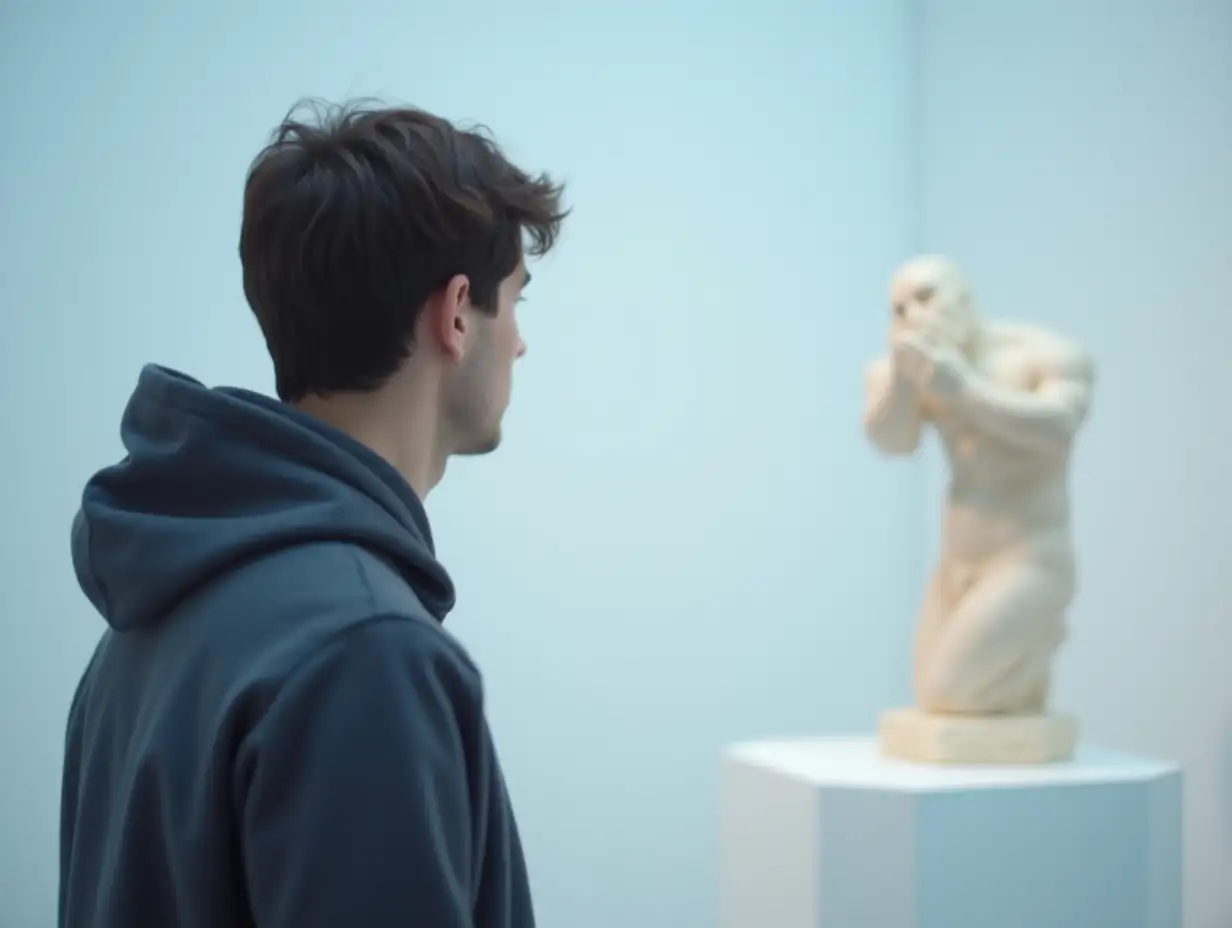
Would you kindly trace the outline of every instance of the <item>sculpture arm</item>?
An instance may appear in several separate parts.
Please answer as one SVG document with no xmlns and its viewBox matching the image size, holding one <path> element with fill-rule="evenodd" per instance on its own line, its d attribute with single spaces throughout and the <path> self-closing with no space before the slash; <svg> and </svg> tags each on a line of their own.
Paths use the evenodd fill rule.
<svg viewBox="0 0 1232 928">
<path fill-rule="evenodd" d="M 978 377 L 969 380 L 959 395 L 958 404 L 974 425 L 1001 440 L 1033 452 L 1064 451 L 1085 421 L 1092 401 L 1096 376 L 1093 360 L 1076 346 L 1065 346 L 1051 362 L 1041 366 L 1038 383 L 1033 390 L 1012 389 Z"/>
<path fill-rule="evenodd" d="M 866 372 L 866 400 L 863 418 L 863 425 L 866 436 L 883 454 L 904 455 L 914 452 L 918 447 L 924 419 L 917 394 L 911 386 L 895 376 L 892 360 L 887 355 L 871 363 Z"/>
</svg>

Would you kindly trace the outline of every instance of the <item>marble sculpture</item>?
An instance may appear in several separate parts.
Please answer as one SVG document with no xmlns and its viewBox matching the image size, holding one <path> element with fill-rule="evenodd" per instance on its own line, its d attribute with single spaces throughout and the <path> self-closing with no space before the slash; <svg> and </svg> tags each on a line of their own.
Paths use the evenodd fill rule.
<svg viewBox="0 0 1232 928">
<path fill-rule="evenodd" d="M 1068 473 L 1074 440 L 1087 418 L 1095 384 L 1095 365 L 1085 349 L 1066 337 L 1040 327 L 983 318 L 960 267 L 943 256 L 922 255 L 907 260 L 891 277 L 888 350 L 868 367 L 863 424 L 868 439 L 887 456 L 915 453 L 926 428 L 935 430 L 947 458 L 950 478 L 943 513 L 940 557 L 927 584 L 917 622 L 913 662 L 915 706 L 886 713 L 880 721 L 881 744 L 888 754 L 920 762 L 1037 763 L 1068 758 L 1076 741 L 1076 722 L 1049 710 L 1053 661 L 1067 634 L 1066 614 L 1076 591 L 1076 557 L 1071 533 Z"/>
</svg>

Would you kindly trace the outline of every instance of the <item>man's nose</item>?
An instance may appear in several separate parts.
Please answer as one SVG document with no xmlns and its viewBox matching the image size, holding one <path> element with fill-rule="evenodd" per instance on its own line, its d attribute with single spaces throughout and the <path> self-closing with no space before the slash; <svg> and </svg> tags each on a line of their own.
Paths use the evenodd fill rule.
<svg viewBox="0 0 1232 928">
<path fill-rule="evenodd" d="M 516 355 L 517 358 L 520 358 L 524 356 L 527 350 L 527 347 L 524 341 L 519 337 L 517 350 Z"/>
</svg>

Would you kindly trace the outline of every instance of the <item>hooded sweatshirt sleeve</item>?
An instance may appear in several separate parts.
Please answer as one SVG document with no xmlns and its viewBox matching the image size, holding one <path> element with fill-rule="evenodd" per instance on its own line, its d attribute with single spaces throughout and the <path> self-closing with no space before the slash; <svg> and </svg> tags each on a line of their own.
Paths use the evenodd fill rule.
<svg viewBox="0 0 1232 928">
<path fill-rule="evenodd" d="M 335 637 L 293 672 L 243 743 L 236 772 L 243 857 L 255 923 L 272 928 L 362 925 L 366 928 L 470 928 L 478 838 L 482 790 L 471 793 L 487 764 L 474 752 L 484 745 L 481 686 L 477 673 L 449 638 L 411 618 L 391 617 L 370 620 Z"/>
</svg>

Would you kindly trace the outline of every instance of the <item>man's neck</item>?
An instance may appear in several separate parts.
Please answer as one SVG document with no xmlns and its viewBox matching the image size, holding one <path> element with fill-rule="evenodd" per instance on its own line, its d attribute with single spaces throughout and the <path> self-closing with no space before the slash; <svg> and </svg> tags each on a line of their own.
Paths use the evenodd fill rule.
<svg viewBox="0 0 1232 928">
<path fill-rule="evenodd" d="M 442 453 L 434 417 L 428 416 L 427 403 L 411 404 L 422 407 L 414 410 L 385 391 L 371 393 L 308 397 L 295 404 L 300 410 L 338 429 L 373 450 L 397 470 L 420 499 L 424 500 L 443 476 L 446 456 Z"/>
</svg>

